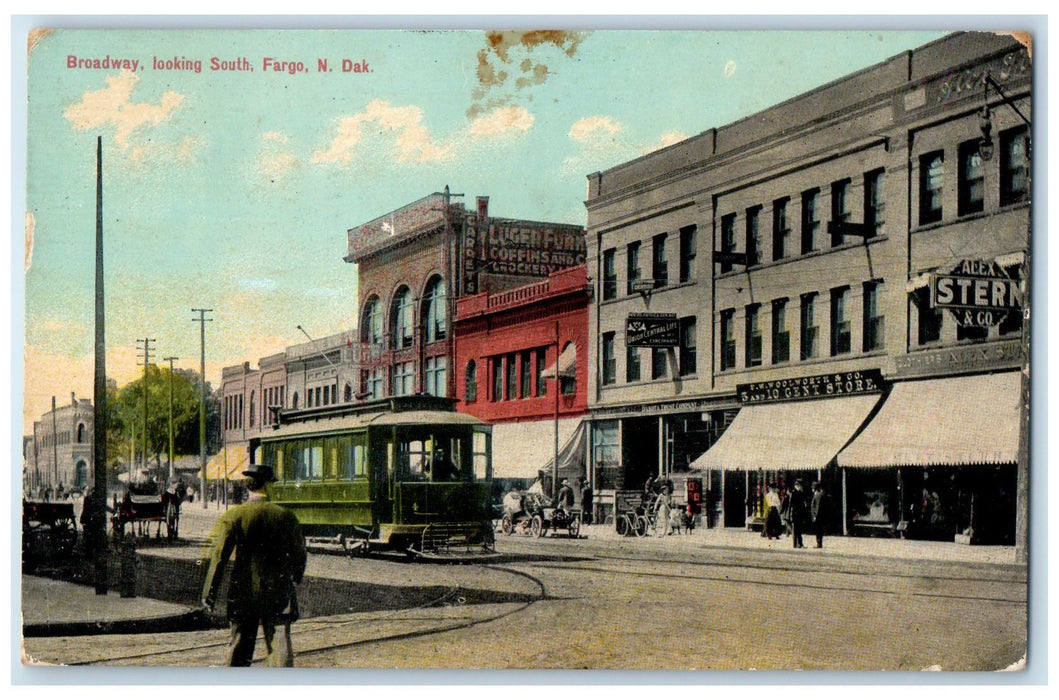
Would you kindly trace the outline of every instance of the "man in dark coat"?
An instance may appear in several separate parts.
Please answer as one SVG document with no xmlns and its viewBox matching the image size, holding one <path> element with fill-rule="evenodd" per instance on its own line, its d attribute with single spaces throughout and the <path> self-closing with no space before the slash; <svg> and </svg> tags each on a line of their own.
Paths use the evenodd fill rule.
<svg viewBox="0 0 1059 700">
<path fill-rule="evenodd" d="M 792 532 L 793 548 L 804 548 L 803 535 L 810 525 L 811 517 L 809 497 L 806 491 L 803 479 L 798 479 L 795 484 L 795 488 L 791 494 L 789 508 Z"/>
<path fill-rule="evenodd" d="M 818 482 L 814 482 L 812 487 L 813 491 L 811 502 L 811 515 L 813 528 L 816 539 L 816 548 L 822 548 L 823 537 L 826 526 L 827 516 L 827 499 L 822 485 Z"/>
<path fill-rule="evenodd" d="M 228 666 L 249 666 L 252 660 L 258 625 L 262 628 L 269 666 L 293 666 L 290 629 L 298 614 L 295 585 L 301 582 L 306 564 L 306 547 L 298 521 L 293 514 L 279 506 L 265 501 L 264 488 L 273 477 L 271 467 L 252 464 L 244 473 L 250 480 L 250 496 L 246 503 L 228 510 L 218 521 L 211 536 L 209 565 L 203 590 L 203 603 L 207 610 L 212 610 L 228 559 L 235 551 L 235 561 L 230 579 L 227 603 L 227 616 L 231 627 Z M 283 629 L 276 635 L 277 626 Z"/>
</svg>

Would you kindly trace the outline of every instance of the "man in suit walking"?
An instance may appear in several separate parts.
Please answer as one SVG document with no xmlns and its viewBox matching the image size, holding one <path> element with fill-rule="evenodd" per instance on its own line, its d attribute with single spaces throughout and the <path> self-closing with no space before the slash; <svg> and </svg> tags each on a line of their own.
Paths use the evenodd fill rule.
<svg viewBox="0 0 1059 700">
<path fill-rule="evenodd" d="M 816 539 L 816 548 L 822 548 L 823 537 L 826 526 L 827 514 L 827 499 L 821 482 L 814 482 L 812 487 L 813 493 L 811 501 L 811 515 L 813 527 Z"/>
<path fill-rule="evenodd" d="M 808 494 L 806 492 L 803 479 L 797 479 L 794 490 L 791 494 L 789 507 L 792 531 L 793 548 L 804 548 L 803 535 L 810 522 L 810 506 Z"/>
<path fill-rule="evenodd" d="M 265 487 L 274 477 L 270 466 L 251 464 L 244 474 L 249 480 L 250 495 L 247 502 L 229 510 L 218 520 L 211 536 L 209 563 L 203 590 L 203 604 L 210 612 L 213 608 L 226 564 L 234 551 L 235 561 L 230 579 L 227 602 L 227 616 L 231 629 L 228 666 L 250 666 L 259 624 L 262 629 L 267 653 L 266 663 L 271 666 L 294 666 L 290 634 L 291 624 L 299 618 L 295 585 L 301 582 L 306 564 L 306 547 L 297 518 L 290 512 L 265 500 Z"/>
</svg>

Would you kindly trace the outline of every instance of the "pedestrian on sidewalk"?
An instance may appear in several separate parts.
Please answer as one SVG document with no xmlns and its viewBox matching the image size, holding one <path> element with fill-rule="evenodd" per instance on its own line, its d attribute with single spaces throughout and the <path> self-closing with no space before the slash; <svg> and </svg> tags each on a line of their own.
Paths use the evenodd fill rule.
<svg viewBox="0 0 1059 700">
<path fill-rule="evenodd" d="M 811 521 L 811 517 L 809 497 L 805 488 L 805 483 L 803 479 L 797 479 L 793 490 L 790 496 L 790 520 L 792 531 L 793 548 L 804 548 L 803 536 Z"/>
<path fill-rule="evenodd" d="M 813 493 L 811 503 L 811 515 L 813 527 L 816 539 L 816 548 L 822 548 L 824 532 L 826 527 L 828 503 L 827 497 L 821 482 L 814 482 L 812 487 Z"/>
<path fill-rule="evenodd" d="M 777 487 L 775 483 L 770 483 L 765 497 L 766 513 L 765 521 L 762 530 L 762 537 L 769 539 L 778 539 L 783 531 L 783 525 L 780 513 L 782 502 Z"/>
<path fill-rule="evenodd" d="M 212 611 L 227 562 L 234 551 L 235 561 L 229 584 L 227 614 L 231 629 L 228 666 L 251 666 L 258 626 L 262 628 L 267 654 L 266 663 L 271 666 L 294 666 L 290 632 L 292 623 L 299 618 L 295 585 L 301 582 L 306 564 L 306 546 L 297 518 L 289 511 L 265 500 L 265 487 L 274 477 L 270 466 L 251 464 L 244 474 L 249 480 L 250 495 L 246 503 L 232 508 L 221 515 L 213 530 L 209 555 L 209 565 L 203 590 L 203 604 L 208 611 Z"/>
</svg>

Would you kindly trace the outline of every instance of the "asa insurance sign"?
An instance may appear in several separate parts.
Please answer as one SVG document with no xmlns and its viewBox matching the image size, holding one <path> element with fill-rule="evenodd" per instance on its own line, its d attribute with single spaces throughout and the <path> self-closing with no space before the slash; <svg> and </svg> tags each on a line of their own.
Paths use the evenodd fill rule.
<svg viewBox="0 0 1059 700">
<path fill-rule="evenodd" d="M 1000 324 L 1010 312 L 1019 312 L 1022 306 L 1020 282 L 1017 278 L 1009 277 L 1001 266 L 994 261 L 974 260 L 962 260 L 948 273 L 932 273 L 930 283 L 932 308 L 948 309 L 962 326 L 990 327 Z"/>
</svg>

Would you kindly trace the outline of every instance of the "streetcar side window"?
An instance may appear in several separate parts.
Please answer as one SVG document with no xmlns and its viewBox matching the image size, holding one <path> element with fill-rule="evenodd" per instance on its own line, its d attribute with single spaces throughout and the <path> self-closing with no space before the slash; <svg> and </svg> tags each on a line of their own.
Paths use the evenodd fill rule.
<svg viewBox="0 0 1059 700">
<path fill-rule="evenodd" d="M 484 481 L 490 479 L 489 448 L 489 444 L 491 440 L 491 436 L 489 432 L 476 429 L 473 433 L 472 455 L 473 459 L 474 481 Z"/>
<path fill-rule="evenodd" d="M 339 442 L 337 465 L 338 463 L 337 479 L 346 480 L 365 478 L 367 474 L 366 451 L 364 443 L 364 436 L 350 436 L 342 437 Z"/>
</svg>

